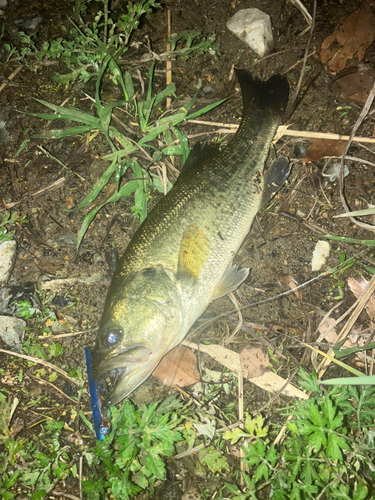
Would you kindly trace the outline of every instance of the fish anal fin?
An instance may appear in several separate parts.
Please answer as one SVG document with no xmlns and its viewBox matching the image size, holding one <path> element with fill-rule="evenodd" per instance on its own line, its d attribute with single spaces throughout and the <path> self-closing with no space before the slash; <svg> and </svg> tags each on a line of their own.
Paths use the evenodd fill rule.
<svg viewBox="0 0 375 500">
<path fill-rule="evenodd" d="M 204 264 L 207 258 L 209 247 L 209 242 L 204 230 L 196 224 L 191 224 L 186 228 L 181 241 L 178 264 L 178 276 L 190 277 L 191 278 L 198 279 L 201 273 Z"/>
<path fill-rule="evenodd" d="M 250 269 L 246 268 L 239 269 L 238 266 L 234 265 L 227 268 L 218 284 L 215 289 L 212 299 L 215 300 L 226 295 L 231 292 L 238 288 L 243 281 L 248 277 Z"/>
<path fill-rule="evenodd" d="M 264 175 L 264 187 L 261 202 L 260 208 L 263 208 L 271 199 L 284 184 L 290 172 L 288 157 L 280 156 L 275 161 L 268 169 Z"/>
</svg>

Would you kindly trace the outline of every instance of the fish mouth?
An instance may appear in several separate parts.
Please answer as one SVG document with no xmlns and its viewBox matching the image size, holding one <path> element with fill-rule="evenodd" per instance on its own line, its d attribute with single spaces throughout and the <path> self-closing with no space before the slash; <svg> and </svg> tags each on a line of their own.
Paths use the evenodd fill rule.
<svg viewBox="0 0 375 500">
<path fill-rule="evenodd" d="M 103 383 L 104 379 L 108 381 L 106 390 L 100 391 L 100 395 L 102 400 L 102 408 L 107 409 L 112 406 L 117 404 L 134 390 L 144 381 L 145 381 L 152 372 L 159 360 L 154 357 L 151 348 L 144 343 L 133 345 L 120 354 L 103 360 L 96 364 L 94 359 L 93 368 L 93 376 L 94 380 Z"/>
</svg>

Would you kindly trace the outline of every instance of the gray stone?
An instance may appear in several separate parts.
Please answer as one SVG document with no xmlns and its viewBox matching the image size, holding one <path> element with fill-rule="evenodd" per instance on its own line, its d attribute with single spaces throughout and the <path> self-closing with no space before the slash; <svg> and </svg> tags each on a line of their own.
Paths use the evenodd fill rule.
<svg viewBox="0 0 375 500">
<path fill-rule="evenodd" d="M 243 41 L 255 52 L 261 57 L 266 56 L 271 50 L 273 46 L 273 37 L 272 33 L 271 20 L 269 15 L 256 8 L 251 8 L 238 11 L 227 23 L 227 28 Z"/>
<path fill-rule="evenodd" d="M 0 316 L 0 336 L 4 343 L 8 346 L 10 350 L 17 352 L 21 351 L 24 335 L 26 324 L 26 322 L 21 319 L 8 316 Z"/>
<path fill-rule="evenodd" d="M 4 241 L 0 246 L 0 286 L 4 286 L 9 280 L 16 257 L 16 253 L 17 245 L 15 241 Z"/>
</svg>

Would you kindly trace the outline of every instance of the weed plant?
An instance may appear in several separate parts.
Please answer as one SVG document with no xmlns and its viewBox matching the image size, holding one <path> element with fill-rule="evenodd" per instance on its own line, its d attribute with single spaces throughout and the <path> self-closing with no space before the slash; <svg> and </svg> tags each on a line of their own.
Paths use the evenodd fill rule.
<svg viewBox="0 0 375 500">
<path fill-rule="evenodd" d="M 4 47 L 8 52 L 8 61 L 12 61 L 25 64 L 35 71 L 43 64 L 51 60 L 61 60 L 70 71 L 65 74 L 55 73 L 54 80 L 63 84 L 71 83 L 78 79 L 85 83 L 93 77 L 98 75 L 103 61 L 109 54 L 112 59 L 109 63 L 110 76 L 115 83 L 120 75 L 117 66 L 112 61 L 118 63 L 128 51 L 132 33 L 138 28 L 141 18 L 145 14 L 149 14 L 161 5 L 154 0 L 141 0 L 137 2 L 128 2 L 124 13 L 120 14 L 117 19 L 111 16 L 110 7 L 110 0 L 94 0 L 98 5 L 98 9 L 93 20 L 88 19 L 87 11 L 88 5 L 91 0 L 75 0 L 75 6 L 74 19 L 68 18 L 70 27 L 60 26 L 64 35 L 53 40 L 39 43 L 35 33 L 19 32 L 20 48 L 6 43 Z M 215 43 L 215 34 L 194 44 L 201 33 L 197 31 L 185 31 L 173 36 L 168 42 L 172 48 L 172 53 L 167 57 L 182 57 L 186 59 L 192 55 L 198 55 L 208 51 L 215 54 L 220 54 L 219 50 Z"/>
<path fill-rule="evenodd" d="M 223 485 L 216 499 L 252 500 L 270 498 L 280 500 L 368 500 L 373 498 L 372 484 L 375 476 L 375 448 L 374 431 L 375 387 L 336 386 L 325 392 L 321 390 L 315 374 L 309 375 L 301 370 L 301 386 L 312 394 L 308 400 L 296 402 L 282 413 L 286 426 L 282 443 L 274 446 L 273 441 L 281 427 L 268 422 L 260 415 L 252 416 L 247 413 L 244 427 L 218 434 L 209 418 L 201 418 L 202 424 L 198 424 L 198 413 L 171 396 L 160 404 L 155 403 L 137 408 L 127 400 L 120 408 L 112 408 L 112 432 L 92 448 L 92 441 L 77 448 L 71 444 L 67 446 L 66 431 L 73 435 L 68 425 L 52 420 L 38 422 L 42 430 L 29 439 L 15 436 L 10 424 L 13 411 L 11 400 L 0 392 L 0 457 L 1 467 L 0 496 L 6 500 L 14 498 L 17 491 L 27 491 L 29 499 L 35 500 L 46 497 L 61 480 L 78 481 L 76 451 L 84 457 L 83 488 L 85 498 L 92 500 L 128 500 L 147 490 L 152 496 L 156 483 L 166 479 L 166 460 L 176 454 L 175 444 L 191 449 L 198 445 L 197 453 L 192 455 L 196 467 L 205 473 L 217 475 Z M 233 470 L 224 451 L 231 444 L 241 444 L 247 469 L 243 474 L 242 488 L 227 479 L 237 477 L 239 484 L 239 471 Z M 92 424 L 81 411 L 80 417 L 94 435 Z M 202 498 L 210 499 L 213 492 L 203 493 Z M 231 468 L 232 476 L 225 476 Z"/>
<path fill-rule="evenodd" d="M 142 222 L 147 215 L 147 202 L 150 197 L 150 189 L 154 188 L 161 192 L 165 192 L 165 188 L 157 175 L 148 171 L 148 167 L 161 159 L 165 155 L 182 155 L 185 161 L 189 152 L 187 139 L 176 126 L 183 121 L 201 116 L 223 102 L 221 101 L 211 104 L 196 112 L 188 114 L 196 100 L 196 95 L 182 107 L 172 111 L 163 117 L 153 118 L 157 112 L 159 104 L 167 97 L 173 95 L 176 89 L 173 83 L 169 84 L 164 90 L 152 96 L 152 87 L 154 68 L 154 63 L 150 66 L 149 75 L 148 90 L 145 100 L 138 99 L 134 89 L 130 72 L 125 72 L 124 76 L 111 56 L 107 56 L 101 68 L 96 85 L 95 104 L 97 117 L 72 107 L 62 107 L 41 100 L 37 101 L 53 110 L 55 114 L 46 114 L 36 113 L 31 115 L 48 120 L 62 120 L 81 123 L 80 125 L 57 130 L 52 130 L 33 137 L 59 139 L 89 132 L 100 131 L 105 137 L 112 152 L 102 158 L 109 161 L 110 165 L 95 184 L 92 190 L 81 203 L 79 209 L 84 209 L 94 202 L 108 183 L 113 177 L 117 188 L 115 193 L 87 214 L 82 224 L 78 237 L 77 249 L 86 231 L 100 209 L 106 204 L 116 202 L 122 198 L 134 194 L 135 203 L 132 211 Z M 118 69 L 118 78 L 123 92 L 124 100 L 102 106 L 100 98 L 100 89 L 101 81 L 110 62 Z M 134 121 L 138 122 L 138 128 L 143 135 L 137 142 L 124 135 L 115 127 L 111 123 L 113 108 L 127 106 L 128 112 L 133 114 Z M 142 168 L 137 160 L 132 155 L 144 148 L 152 150 L 152 160 L 146 168 Z M 133 172 L 136 179 L 120 185 L 125 174 L 130 168 Z M 163 135 L 166 145 L 160 149 L 153 144 L 153 140 Z M 179 146 L 173 145 L 172 131 L 179 140 Z M 114 141 L 118 144 L 121 149 L 115 148 Z"/>
</svg>

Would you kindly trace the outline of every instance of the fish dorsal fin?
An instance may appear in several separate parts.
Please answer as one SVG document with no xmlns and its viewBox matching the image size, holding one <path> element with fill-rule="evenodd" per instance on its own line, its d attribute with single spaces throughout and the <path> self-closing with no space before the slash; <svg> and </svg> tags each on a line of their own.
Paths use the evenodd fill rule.
<svg viewBox="0 0 375 500">
<path fill-rule="evenodd" d="M 280 156 L 268 169 L 264 175 L 264 187 L 261 202 L 260 208 L 263 208 L 284 184 L 290 172 L 288 157 Z"/>
<path fill-rule="evenodd" d="M 216 157 L 220 154 L 220 149 L 219 145 L 215 144 L 210 144 L 203 147 L 201 143 L 198 141 L 190 152 L 188 157 L 181 171 L 177 182 L 183 178 L 191 171 L 194 169 L 196 170 L 199 166 L 208 161 Z"/>
<path fill-rule="evenodd" d="M 181 241 L 178 264 L 178 276 L 181 277 L 183 276 L 198 279 L 200 275 L 208 254 L 209 246 L 209 241 L 203 229 L 195 224 L 191 224 L 186 228 Z"/>
<path fill-rule="evenodd" d="M 250 269 L 246 268 L 239 269 L 237 265 L 234 265 L 227 268 L 218 284 L 215 289 L 212 299 L 215 300 L 222 297 L 238 288 L 239 285 L 248 277 Z"/>
</svg>

